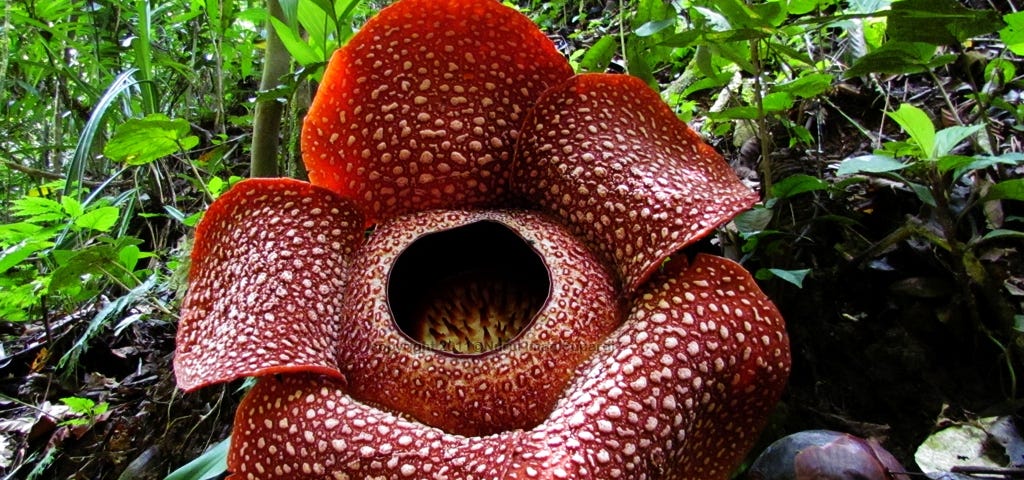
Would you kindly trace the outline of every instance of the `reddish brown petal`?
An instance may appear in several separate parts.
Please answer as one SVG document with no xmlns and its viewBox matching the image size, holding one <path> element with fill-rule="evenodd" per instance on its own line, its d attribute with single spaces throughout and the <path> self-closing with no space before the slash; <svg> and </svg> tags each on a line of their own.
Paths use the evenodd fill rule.
<svg viewBox="0 0 1024 480">
<path fill-rule="evenodd" d="M 231 479 L 425 479 L 434 478 L 468 480 L 476 479 L 553 478 L 524 475 L 538 470 L 535 465 L 551 458 L 541 443 L 529 440 L 521 430 L 488 437 L 462 437 L 416 423 L 353 400 L 343 392 L 343 385 L 330 379 L 307 375 L 290 375 L 279 378 L 263 377 L 244 400 L 237 411 L 228 462 Z"/>
<path fill-rule="evenodd" d="M 190 274 L 190 288 L 182 306 L 174 362 L 179 387 L 188 390 L 249 375 L 270 374 L 301 370 L 340 376 L 334 361 L 346 257 L 361 243 L 363 221 L 352 203 L 327 190 L 304 182 L 282 179 L 260 179 L 241 182 L 212 204 L 197 229 Z"/>
<path fill-rule="evenodd" d="M 479 435 L 535 426 L 545 418 L 573 376 L 574 370 L 621 321 L 617 292 L 610 272 L 594 259 L 585 246 L 556 223 L 537 213 L 494 211 L 434 211 L 403 216 L 382 224 L 354 260 L 352 269 L 362 273 L 346 286 L 345 318 L 350 320 L 339 348 L 339 367 L 350 383 L 349 393 L 359 400 L 402 412 L 425 423 L 461 435 Z M 445 231 L 464 233 L 466 228 L 488 223 L 513 237 L 543 261 L 541 270 L 547 269 L 550 286 L 542 294 L 533 323 L 500 349 L 472 355 L 457 355 L 426 348 L 396 328 L 395 313 L 409 300 L 390 296 L 386 279 L 395 283 L 396 259 L 412 250 L 409 245 L 422 240 L 425 235 Z M 470 238 L 483 245 L 481 263 L 512 255 L 512 248 L 495 236 Z M 472 245 L 457 251 L 438 252 L 441 261 L 468 253 Z M 524 268 L 527 259 L 499 268 L 515 270 Z M 434 280 L 422 279 L 413 287 L 428 289 Z M 449 295 L 439 296 L 454 304 L 459 300 Z M 486 270 L 499 269 L 497 265 L 476 265 Z M 489 302 L 500 303 L 495 294 Z M 453 323 L 462 315 L 451 315 Z M 530 278 L 535 283 L 545 280 Z"/>
<path fill-rule="evenodd" d="M 570 77 L 572 69 L 551 43 L 528 18 L 494 0 L 402 0 L 381 11 L 344 47 L 334 54 L 303 127 L 302 150 L 311 181 L 358 201 L 372 221 L 402 213 L 435 208 L 469 207 L 492 203 L 506 190 L 513 144 L 526 113 L 545 89 Z"/>
<path fill-rule="evenodd" d="M 573 226 L 574 230 L 617 266 L 630 292 L 640 285 L 671 253 L 690 244 L 757 201 L 757 195 L 741 184 L 726 162 L 662 102 L 658 95 L 639 79 L 627 75 L 584 74 L 546 92 L 525 123 L 513 169 L 512 189 Z"/>
<path fill-rule="evenodd" d="M 564 441 L 581 471 L 587 470 L 590 479 L 676 478 L 698 480 L 726 480 L 751 445 L 786 384 L 790 363 L 788 341 L 783 322 L 773 304 L 766 298 L 743 267 L 719 257 L 699 256 L 690 268 L 675 260 L 641 289 L 630 317 L 603 345 L 599 354 L 586 366 L 548 421 L 534 433 Z"/>
</svg>

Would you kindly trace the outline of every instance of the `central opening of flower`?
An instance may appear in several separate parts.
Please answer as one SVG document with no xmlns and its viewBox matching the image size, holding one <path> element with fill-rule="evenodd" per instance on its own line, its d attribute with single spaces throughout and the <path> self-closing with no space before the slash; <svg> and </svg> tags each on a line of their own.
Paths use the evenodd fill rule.
<svg viewBox="0 0 1024 480">
<path fill-rule="evenodd" d="M 411 339 L 431 349 L 457 354 L 479 354 L 498 349 L 512 340 L 528 326 L 547 299 L 550 287 L 550 280 L 546 266 L 536 251 L 522 237 L 498 222 L 482 221 L 452 229 L 427 235 L 413 242 L 399 257 L 392 268 L 388 285 L 388 302 L 400 330 Z"/>
</svg>

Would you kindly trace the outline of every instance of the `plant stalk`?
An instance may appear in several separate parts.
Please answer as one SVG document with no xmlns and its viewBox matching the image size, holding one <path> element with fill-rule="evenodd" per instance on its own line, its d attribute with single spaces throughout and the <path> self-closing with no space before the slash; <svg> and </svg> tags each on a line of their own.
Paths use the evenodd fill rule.
<svg viewBox="0 0 1024 480">
<path fill-rule="evenodd" d="M 278 156 L 280 128 L 284 109 L 283 103 L 274 97 L 257 102 L 254 114 L 251 173 L 250 177 L 278 177 Z M 268 19 L 266 28 L 268 37 L 266 47 L 265 60 L 259 90 L 265 92 L 274 89 L 282 84 L 281 78 L 288 73 L 290 66 L 290 55 Z M 279 0 L 267 0 L 267 8 L 271 17 L 286 21 L 282 7 Z"/>
</svg>

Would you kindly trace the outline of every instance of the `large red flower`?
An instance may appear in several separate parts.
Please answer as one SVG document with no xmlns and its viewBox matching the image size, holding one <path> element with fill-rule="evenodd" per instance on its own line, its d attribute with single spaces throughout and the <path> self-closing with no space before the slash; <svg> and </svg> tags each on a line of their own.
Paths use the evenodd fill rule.
<svg viewBox="0 0 1024 480">
<path fill-rule="evenodd" d="M 725 479 L 748 448 L 781 392 L 789 370 L 789 347 L 781 316 L 742 267 L 726 259 L 700 254 L 690 261 L 680 251 L 756 201 L 719 156 L 680 121 L 642 81 L 624 75 L 576 74 L 530 20 L 493 0 L 401 0 L 374 17 L 331 61 L 303 129 L 303 154 L 312 182 L 267 178 L 241 182 L 213 204 L 197 229 L 189 293 L 183 306 L 175 362 L 179 385 L 187 390 L 251 375 L 260 378 L 237 412 L 228 464 L 236 478 L 534 478 Z"/>
</svg>

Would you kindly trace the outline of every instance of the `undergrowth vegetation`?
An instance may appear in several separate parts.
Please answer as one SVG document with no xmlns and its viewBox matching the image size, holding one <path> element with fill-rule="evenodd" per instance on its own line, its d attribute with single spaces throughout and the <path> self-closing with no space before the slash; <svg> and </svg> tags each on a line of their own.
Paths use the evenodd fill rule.
<svg viewBox="0 0 1024 480">
<path fill-rule="evenodd" d="M 769 436 L 800 428 L 827 427 L 892 438 L 890 446 L 908 466 L 914 450 L 938 419 L 965 419 L 977 412 L 1012 412 L 1020 405 L 1024 361 L 1024 212 L 1024 14 L 1008 1 L 906 0 L 556 0 L 515 2 L 545 30 L 578 71 L 622 71 L 642 78 L 715 146 L 764 200 L 700 247 L 723 250 L 756 272 L 788 321 L 795 354 L 793 384 Z M 176 393 L 169 369 L 176 315 L 187 272 L 190 233 L 207 205 L 239 179 L 253 175 L 303 176 L 298 131 L 327 57 L 385 2 L 350 0 L 211 1 L 44 0 L 5 3 L 0 40 L 0 121 L 3 125 L 0 205 L 0 448 L 0 473 L 15 478 L 162 478 L 224 438 L 240 391 L 231 387 L 185 399 Z M 173 478 L 202 478 L 217 473 L 224 450 L 216 447 L 202 465 Z"/>
</svg>

